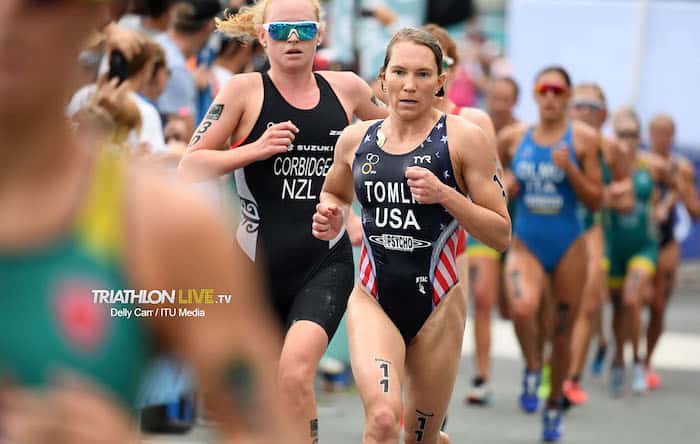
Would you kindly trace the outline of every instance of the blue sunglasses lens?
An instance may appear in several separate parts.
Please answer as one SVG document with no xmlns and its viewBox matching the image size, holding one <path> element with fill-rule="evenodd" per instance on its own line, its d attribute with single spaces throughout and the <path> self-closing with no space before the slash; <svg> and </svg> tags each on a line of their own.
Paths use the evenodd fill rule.
<svg viewBox="0 0 700 444">
<path fill-rule="evenodd" d="M 304 41 L 310 40 L 317 36 L 318 28 L 317 23 L 311 22 L 288 23 L 284 22 L 275 22 L 267 24 L 267 29 L 270 36 L 275 40 L 287 40 L 292 30 L 296 31 L 299 40 Z"/>
</svg>

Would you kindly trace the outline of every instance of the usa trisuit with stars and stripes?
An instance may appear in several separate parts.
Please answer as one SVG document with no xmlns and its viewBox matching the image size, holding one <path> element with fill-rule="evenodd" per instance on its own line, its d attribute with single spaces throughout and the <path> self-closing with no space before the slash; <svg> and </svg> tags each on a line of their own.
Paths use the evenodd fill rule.
<svg viewBox="0 0 700 444">
<path fill-rule="evenodd" d="M 365 289 L 375 298 L 399 330 L 406 344 L 410 343 L 441 300 L 458 282 L 456 262 L 459 229 L 458 221 L 440 204 L 419 204 L 413 198 L 405 176 L 406 169 L 411 166 L 425 167 L 448 186 L 457 189 L 449 153 L 445 115 L 442 115 L 423 143 L 407 154 L 392 154 L 384 151 L 377 145 L 377 134 L 383 122 L 379 121 L 369 127 L 356 153 L 353 165 L 355 191 L 362 208 L 363 242 L 360 259 L 360 280 Z"/>
</svg>

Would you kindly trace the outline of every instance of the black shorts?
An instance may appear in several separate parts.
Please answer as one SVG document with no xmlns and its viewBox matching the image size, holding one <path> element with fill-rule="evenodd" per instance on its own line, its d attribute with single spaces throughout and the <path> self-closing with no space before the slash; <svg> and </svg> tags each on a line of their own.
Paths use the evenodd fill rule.
<svg viewBox="0 0 700 444">
<path fill-rule="evenodd" d="M 670 243 L 675 240 L 673 229 L 673 225 L 670 223 L 664 223 L 659 226 L 659 248 L 663 248 Z"/>
<path fill-rule="evenodd" d="M 273 309 L 287 332 L 295 321 L 305 320 L 314 322 L 321 326 L 327 334 L 330 343 L 346 310 L 349 297 L 354 285 L 354 264 L 351 244 L 346 237 L 338 243 L 320 265 L 310 273 L 300 288 L 296 290 L 284 287 L 284 277 L 279 276 L 270 282 Z"/>
</svg>

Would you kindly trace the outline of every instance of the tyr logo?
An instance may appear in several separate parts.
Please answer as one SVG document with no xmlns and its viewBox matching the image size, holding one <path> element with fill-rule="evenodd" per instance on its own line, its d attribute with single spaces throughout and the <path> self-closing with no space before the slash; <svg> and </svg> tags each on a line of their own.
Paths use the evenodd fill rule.
<svg viewBox="0 0 700 444">
<path fill-rule="evenodd" d="M 413 157 L 415 165 L 416 164 L 421 164 L 426 163 L 431 164 L 431 156 L 429 155 L 425 155 L 421 156 L 415 156 Z"/>
</svg>

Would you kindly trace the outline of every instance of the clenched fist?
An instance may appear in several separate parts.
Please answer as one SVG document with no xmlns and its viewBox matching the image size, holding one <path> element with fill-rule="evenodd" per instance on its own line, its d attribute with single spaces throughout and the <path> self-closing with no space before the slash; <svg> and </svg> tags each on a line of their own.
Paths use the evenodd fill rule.
<svg viewBox="0 0 700 444">
<path fill-rule="evenodd" d="M 267 129 L 251 148 L 253 150 L 256 160 L 265 160 L 277 154 L 287 152 L 289 146 L 293 141 L 299 130 L 290 120 L 283 122 L 271 125 Z"/>
<path fill-rule="evenodd" d="M 337 237 L 343 226 L 343 216 L 342 211 L 337 205 L 320 203 L 316 207 L 316 213 L 313 215 L 312 230 L 313 235 L 320 240 L 328 241 Z"/>
<path fill-rule="evenodd" d="M 441 203 L 444 199 L 446 195 L 446 185 L 442 182 L 429 170 L 421 167 L 411 166 L 406 169 L 405 177 L 408 179 L 408 185 L 415 201 L 421 204 L 430 204 Z"/>
</svg>

